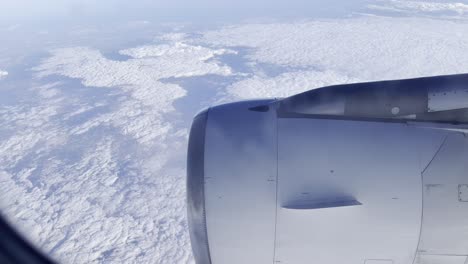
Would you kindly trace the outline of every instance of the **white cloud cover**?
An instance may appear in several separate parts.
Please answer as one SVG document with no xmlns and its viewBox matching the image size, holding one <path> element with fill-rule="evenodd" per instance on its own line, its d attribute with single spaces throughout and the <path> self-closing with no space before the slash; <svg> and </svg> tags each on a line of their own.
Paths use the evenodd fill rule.
<svg viewBox="0 0 468 264">
<path fill-rule="evenodd" d="M 148 57 L 161 59 L 165 58 L 169 59 L 173 62 L 178 62 L 183 64 L 188 63 L 190 64 L 184 65 L 163 63 L 162 67 L 167 66 L 177 67 L 184 72 L 179 74 L 176 71 L 166 70 L 165 77 L 186 77 L 191 76 L 190 73 L 186 73 L 188 67 L 192 70 L 197 69 L 201 69 L 204 71 L 211 71 L 215 74 L 221 73 L 227 75 L 231 73 L 229 68 L 223 67 L 213 63 L 207 63 L 206 61 L 216 56 L 228 53 L 235 53 L 234 51 L 223 49 L 214 50 L 200 46 L 195 46 L 176 41 L 175 43 L 152 46 L 143 46 L 135 48 L 123 50 L 118 53 L 130 56 L 137 59 Z M 178 34 L 166 34 L 161 38 L 164 40 L 177 40 L 184 37 L 184 35 Z M 197 75 L 197 73 L 193 73 L 192 75 Z M 199 64 L 205 64 L 202 66 Z"/>
<path fill-rule="evenodd" d="M 468 5 L 464 3 L 458 2 L 441 2 L 419 1 L 413 1 L 391 0 L 387 0 L 383 1 L 377 1 L 377 4 L 371 4 L 366 7 L 377 10 L 385 10 L 401 12 L 422 13 L 429 13 L 448 12 L 462 16 L 468 13 Z"/>
<path fill-rule="evenodd" d="M 0 156 L 0 207 L 30 239 L 55 258 L 65 263 L 193 263 L 185 218 L 185 171 L 179 162 L 174 167 L 174 160 L 180 160 L 185 151 L 187 134 L 186 128 L 177 127 L 166 117 L 174 111 L 173 102 L 186 94 L 185 90 L 178 85 L 162 82 L 163 78 L 199 76 L 209 74 L 225 76 L 231 75 L 231 69 L 212 59 L 230 50 L 211 49 L 179 43 L 164 45 L 143 46 L 120 51 L 132 58 L 121 62 L 105 58 L 99 51 L 84 47 L 56 49 L 34 69 L 38 78 L 57 75 L 78 79 L 89 90 L 104 89 L 100 100 L 93 102 L 92 97 L 70 97 L 66 82 L 55 82 L 33 88 L 31 97 L 39 100 L 19 105 L 0 105 L 1 135 L 0 152 L 9 154 Z"/>
<path fill-rule="evenodd" d="M 228 26 L 221 29 L 205 32 L 200 41 L 206 44 L 225 47 L 234 46 L 253 48 L 254 52 L 247 55 L 248 59 L 258 63 L 264 63 L 290 67 L 312 68 L 321 71 L 332 71 L 340 75 L 363 80 L 368 80 L 402 78 L 429 75 L 459 73 L 466 72 L 468 68 L 468 37 L 468 24 L 463 21 L 457 21 L 415 18 L 359 17 L 348 19 L 313 20 L 304 22 L 290 23 L 246 24 Z"/>
<path fill-rule="evenodd" d="M 183 32 L 173 32 L 171 33 L 167 33 L 160 36 L 156 37 L 156 41 L 157 40 L 172 42 L 178 42 L 182 41 L 188 37 L 188 34 L 187 34 Z"/>
<path fill-rule="evenodd" d="M 0 70 L 0 79 L 6 78 L 5 77 L 9 74 L 7 73 L 9 72 Z"/>
<path fill-rule="evenodd" d="M 59 49 L 52 51 L 52 56 L 44 61 L 39 66 L 34 68 L 38 77 L 44 77 L 50 75 L 60 75 L 80 79 L 85 86 L 96 87 L 120 87 L 129 97 L 124 100 L 116 111 L 103 115 L 84 124 L 74 129 L 73 133 L 82 133 L 96 126 L 104 123 L 113 125 L 120 128 L 123 134 L 132 136 L 142 144 L 151 144 L 156 138 L 163 139 L 171 128 L 170 122 L 163 122 L 162 114 L 174 111 L 172 103 L 185 95 L 185 90 L 178 85 L 161 82 L 161 79 L 172 77 L 187 77 L 204 75 L 208 74 L 231 75 L 231 68 L 207 60 L 230 51 L 223 49 L 212 50 L 198 46 L 192 46 L 178 42 L 173 44 L 163 45 L 144 46 L 120 51 L 121 54 L 131 56 L 131 59 L 123 61 L 116 61 L 105 58 L 99 51 L 84 47 Z"/>
<path fill-rule="evenodd" d="M 298 71 L 296 72 L 287 72 L 274 77 L 265 77 L 255 76 L 235 83 L 228 87 L 227 90 L 228 94 L 235 99 L 269 98 L 278 97 L 286 97 L 312 89 L 330 85 L 354 82 L 358 80 L 339 75 L 334 72 L 302 71 Z"/>
</svg>

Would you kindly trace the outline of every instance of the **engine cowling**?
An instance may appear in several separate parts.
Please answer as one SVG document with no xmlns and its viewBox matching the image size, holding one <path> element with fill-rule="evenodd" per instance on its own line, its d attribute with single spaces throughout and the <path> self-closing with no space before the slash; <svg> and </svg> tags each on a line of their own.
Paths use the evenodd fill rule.
<svg viewBox="0 0 468 264">
<path fill-rule="evenodd" d="M 328 264 L 345 263 L 374 264 L 433 263 L 464 264 L 468 255 L 468 168 L 468 140 L 465 136 L 468 125 L 468 75 L 452 75 L 403 80 L 341 85 L 312 90 L 289 98 L 245 101 L 212 107 L 195 116 L 190 134 L 187 169 L 187 198 L 189 227 L 194 256 L 197 263 L 315 263 Z"/>
</svg>

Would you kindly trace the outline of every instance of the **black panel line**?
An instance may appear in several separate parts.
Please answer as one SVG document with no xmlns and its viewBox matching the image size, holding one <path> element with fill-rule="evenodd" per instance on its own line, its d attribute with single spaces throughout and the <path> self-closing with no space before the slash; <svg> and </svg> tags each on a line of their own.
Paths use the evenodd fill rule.
<svg viewBox="0 0 468 264">
<path fill-rule="evenodd" d="M 421 175 L 425 173 L 425 172 L 434 160 L 437 155 L 440 151 L 445 143 L 448 137 L 448 135 L 446 136 L 445 137 L 443 141 L 434 155 L 426 166 L 421 173 Z"/>
<path fill-rule="evenodd" d="M 421 214 L 420 225 L 419 236 L 417 245 L 414 257 L 412 263 L 414 264 L 418 255 L 421 239 L 423 229 L 424 209 L 424 173 L 429 166 L 433 161 L 442 148 L 442 147 L 445 143 L 448 137 L 448 136 L 449 135 L 445 136 L 441 144 L 436 152 L 430 161 L 421 173 Z"/>
<path fill-rule="evenodd" d="M 278 192 L 279 178 L 278 174 L 279 160 L 279 139 L 278 141 L 279 136 L 278 121 L 278 117 L 279 116 L 275 115 L 276 123 L 276 193 L 275 212 L 275 219 L 274 238 L 274 244 L 273 259 L 273 263 L 276 263 L 276 256 L 277 236 L 277 222 L 278 216 L 277 218 L 278 212 Z"/>
</svg>

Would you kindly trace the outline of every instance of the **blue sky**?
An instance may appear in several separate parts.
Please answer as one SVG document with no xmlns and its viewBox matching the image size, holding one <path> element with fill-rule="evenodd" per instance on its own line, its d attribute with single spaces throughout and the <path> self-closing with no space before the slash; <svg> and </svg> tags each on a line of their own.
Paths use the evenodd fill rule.
<svg viewBox="0 0 468 264">
<path fill-rule="evenodd" d="M 3 2 L 0 11 L 0 22 L 22 22 L 30 20 L 83 19 L 97 18 L 126 19 L 133 19 L 137 18 L 171 20 L 211 19 L 215 20 L 260 17 L 302 17 L 329 14 L 335 14 L 358 7 L 369 1 L 363 0 L 331 0 L 327 1 L 315 0 L 270 1 L 266 0 L 251 1 L 247 0 L 229 1 L 204 0 L 198 1 L 191 1 L 179 0 L 165 1 L 159 0 L 155 1 L 143 0 L 134 1 L 110 0 L 99 1 L 91 0 L 49 0 L 45 5 L 43 1 L 24 0 Z"/>
</svg>

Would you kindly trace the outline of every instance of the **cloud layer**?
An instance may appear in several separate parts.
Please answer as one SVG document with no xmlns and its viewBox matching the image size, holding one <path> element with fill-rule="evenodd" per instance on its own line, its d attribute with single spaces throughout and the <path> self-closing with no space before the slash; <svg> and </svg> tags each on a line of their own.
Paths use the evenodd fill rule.
<svg viewBox="0 0 468 264">
<path fill-rule="evenodd" d="M 302 71 L 297 71 L 295 72 L 287 72 L 274 77 L 265 77 L 255 76 L 235 83 L 227 88 L 228 93 L 235 99 L 270 98 L 279 97 L 287 97 L 298 93 L 317 88 L 334 84 L 348 83 L 358 81 L 357 79 L 353 79 L 346 76 L 339 75 L 334 72 Z"/>
<path fill-rule="evenodd" d="M 420 14 L 448 13 L 450 15 L 454 15 L 463 16 L 468 13 L 468 4 L 460 2 L 442 2 L 420 1 L 413 1 L 391 0 L 387 0 L 383 1 L 379 1 L 375 4 L 368 5 L 368 8 L 376 10 L 392 11 L 405 13 Z"/>
<path fill-rule="evenodd" d="M 247 55 L 248 59 L 256 63 L 279 65 L 289 69 L 300 68 L 313 69 L 319 71 L 333 71 L 339 75 L 368 80 L 414 77 L 424 75 L 446 74 L 466 72 L 468 68 L 468 55 L 465 51 L 468 47 L 468 23 L 444 20 L 417 18 L 359 17 L 350 19 L 316 20 L 294 23 L 246 24 L 228 26 L 220 30 L 216 30 L 205 33 L 201 41 L 208 44 L 223 47 L 229 46 L 233 47 L 238 46 L 251 48 L 255 51 Z"/>
<path fill-rule="evenodd" d="M 43 250 L 62 262 L 75 263 L 188 263 L 192 261 L 185 217 L 185 171 L 181 163 L 173 164 L 175 160 L 181 160 L 186 146 L 187 129 L 168 119 L 174 111 L 173 102 L 186 94 L 180 85 L 162 82 L 163 78 L 200 76 L 208 74 L 226 76 L 231 74 L 231 69 L 212 59 L 216 56 L 230 51 L 176 43 L 164 45 L 143 46 L 120 51 L 131 58 L 121 61 L 105 58 L 99 51 L 84 47 L 56 49 L 33 70 L 40 79 L 63 76 L 79 80 L 87 89 L 77 91 L 61 81 L 37 86 L 31 89 L 32 97 L 40 99 L 19 105 L 1 105 L 0 110 L 1 129 L 0 152 L 9 154 L 0 156 L 0 198 L 2 210 Z"/>
<path fill-rule="evenodd" d="M 0 79 L 4 78 L 9 74 L 7 73 L 9 72 L 5 71 L 0 70 Z"/>
<path fill-rule="evenodd" d="M 207 60 L 229 51 L 224 49 L 212 50 L 198 46 L 192 46 L 177 42 L 173 44 L 164 45 L 144 46 L 120 51 L 121 54 L 130 56 L 131 60 L 119 61 L 111 60 L 104 57 L 99 51 L 84 47 L 59 49 L 52 52 L 52 56 L 44 61 L 40 66 L 34 68 L 39 78 L 51 75 L 62 75 L 68 77 L 80 79 L 83 85 L 91 87 L 118 87 L 125 93 L 126 97 L 120 104 L 119 108 L 110 113 L 99 116 L 74 129 L 74 133 L 82 133 L 100 124 L 110 124 L 119 128 L 124 135 L 130 135 L 142 144 L 151 144 L 158 138 L 163 140 L 171 128 L 171 123 L 163 121 L 162 114 L 174 111 L 172 103 L 185 95 L 185 90 L 178 85 L 161 82 L 161 79 L 172 77 L 187 77 L 214 74 L 227 76 L 231 74 L 231 68 Z"/>
</svg>

